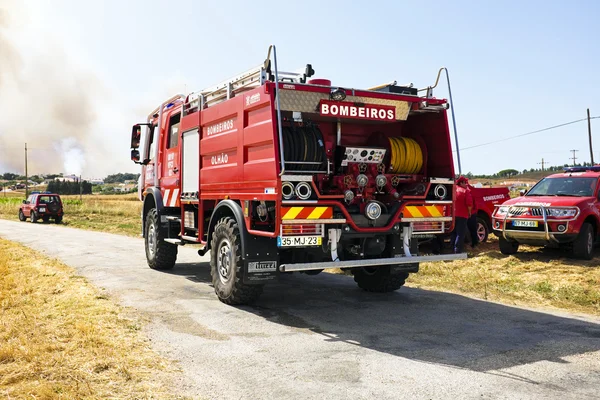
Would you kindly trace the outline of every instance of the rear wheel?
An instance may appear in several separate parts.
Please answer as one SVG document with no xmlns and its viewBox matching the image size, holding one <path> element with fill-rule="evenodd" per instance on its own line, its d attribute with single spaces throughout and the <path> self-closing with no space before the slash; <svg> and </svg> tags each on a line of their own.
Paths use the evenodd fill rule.
<svg viewBox="0 0 600 400">
<path fill-rule="evenodd" d="M 586 222 L 582 226 L 580 231 L 577 237 L 573 243 L 573 255 L 577 258 L 581 259 L 590 260 L 593 258 L 594 240 L 595 239 L 592 225 Z"/>
<path fill-rule="evenodd" d="M 382 267 L 365 267 L 352 269 L 351 271 L 354 276 L 354 279 L 360 288 L 370 292 L 391 292 L 400 289 L 404 284 L 409 274 L 405 272 L 401 272 L 391 273 L 391 266 L 386 266 Z"/>
<path fill-rule="evenodd" d="M 19 210 L 19 220 L 22 222 L 26 220 L 26 218 L 22 210 Z"/>
<path fill-rule="evenodd" d="M 487 241 L 489 233 L 489 230 L 487 222 L 483 219 L 479 217 L 477 217 L 477 234 L 479 243 L 483 243 Z"/>
<path fill-rule="evenodd" d="M 515 241 L 510 241 L 506 240 L 503 236 L 499 236 L 499 246 L 501 253 L 507 255 L 511 255 L 517 253 L 519 247 L 519 243 Z"/>
<path fill-rule="evenodd" d="M 211 257 L 210 261 L 212 282 L 216 293 L 220 301 L 226 304 L 246 304 L 250 303 L 258 298 L 262 292 L 263 285 L 249 285 L 243 283 L 243 270 L 244 262 L 242 258 L 242 254 L 240 234 L 240 230 L 236 221 L 230 217 L 225 217 L 220 220 L 215 227 L 211 242 Z"/>
<path fill-rule="evenodd" d="M 164 241 L 166 235 L 160 225 L 157 212 L 155 208 L 152 208 L 148 213 L 146 217 L 145 232 L 145 246 L 147 261 L 150 268 L 158 270 L 168 270 L 173 268 L 176 262 L 178 250 L 178 246 Z"/>
<path fill-rule="evenodd" d="M 38 218 L 36 212 L 32 210 L 30 214 L 30 222 L 32 223 L 36 223 Z"/>
<path fill-rule="evenodd" d="M 55 219 L 54 220 L 56 224 L 60 224 L 62 222 L 62 218 L 64 217 L 60 216 L 57 216 L 53 218 Z"/>
</svg>

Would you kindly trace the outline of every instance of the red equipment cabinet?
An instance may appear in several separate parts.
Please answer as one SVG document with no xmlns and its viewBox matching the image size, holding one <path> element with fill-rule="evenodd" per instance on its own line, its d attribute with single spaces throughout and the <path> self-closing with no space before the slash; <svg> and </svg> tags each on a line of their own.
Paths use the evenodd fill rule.
<svg viewBox="0 0 600 400">
<path fill-rule="evenodd" d="M 310 63 L 302 75 L 278 71 L 275 47 L 271 45 L 266 61 L 259 66 L 209 89 L 168 99 L 150 114 L 146 122 L 132 126 L 132 161 L 143 165 L 140 180 L 140 198 L 144 203 L 142 218 L 148 264 L 154 269 L 170 269 L 175 265 L 178 245 L 197 244 L 201 255 L 210 251 L 212 280 L 219 299 L 228 304 L 249 303 L 261 293 L 263 285 L 278 278 L 279 274 L 297 271 L 314 274 L 328 268 L 350 268 L 359 286 L 370 291 L 392 291 L 401 287 L 409 273 L 418 271 L 419 262 L 466 258 L 466 254 L 437 256 L 419 256 L 415 231 L 426 221 L 428 231 L 443 233 L 453 228 L 453 163 L 445 100 L 418 96 L 416 89 L 391 84 L 367 90 L 341 88 L 324 79 L 306 81 L 314 72 Z"/>
</svg>

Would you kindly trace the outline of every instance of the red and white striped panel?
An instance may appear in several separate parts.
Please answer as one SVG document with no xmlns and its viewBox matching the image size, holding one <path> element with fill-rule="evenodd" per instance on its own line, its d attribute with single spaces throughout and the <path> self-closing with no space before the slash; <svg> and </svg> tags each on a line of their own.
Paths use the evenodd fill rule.
<svg viewBox="0 0 600 400">
<path fill-rule="evenodd" d="M 180 206 L 179 195 L 179 188 L 176 188 L 172 190 L 170 189 L 165 189 L 163 192 L 163 203 L 165 207 L 178 207 Z"/>
</svg>

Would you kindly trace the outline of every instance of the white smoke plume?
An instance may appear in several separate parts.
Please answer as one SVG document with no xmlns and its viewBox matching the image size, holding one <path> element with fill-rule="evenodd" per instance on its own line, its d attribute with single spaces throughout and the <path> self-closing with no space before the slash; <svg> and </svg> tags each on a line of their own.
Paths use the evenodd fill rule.
<svg viewBox="0 0 600 400">
<path fill-rule="evenodd" d="M 28 167 L 30 174 L 61 172 L 79 174 L 85 173 L 86 161 L 92 153 L 103 150 L 90 142 L 90 135 L 98 118 L 93 97 L 104 92 L 100 82 L 92 73 L 76 66 L 62 47 L 50 37 L 35 38 L 37 43 L 23 41 L 23 31 L 28 28 L 27 10 L 17 1 L 0 2 L 0 171 L 24 173 L 24 144 L 28 147 Z"/>
</svg>

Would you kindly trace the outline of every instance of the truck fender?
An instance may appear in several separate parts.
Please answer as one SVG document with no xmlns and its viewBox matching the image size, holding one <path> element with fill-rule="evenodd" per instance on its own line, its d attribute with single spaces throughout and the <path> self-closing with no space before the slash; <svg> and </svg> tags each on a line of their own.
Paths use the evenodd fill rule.
<svg viewBox="0 0 600 400">
<path fill-rule="evenodd" d="M 246 244 L 248 235 L 241 206 L 233 200 L 223 200 L 218 203 L 213 212 L 210 219 L 206 246 L 202 251 L 203 255 L 209 251 L 213 233 L 216 225 L 221 218 L 228 216 L 232 216 L 236 221 L 239 227 L 240 231 L 241 251 L 246 259 Z"/>
<path fill-rule="evenodd" d="M 144 203 L 142 211 L 142 237 L 145 237 L 145 223 L 146 217 L 148 213 L 152 208 L 156 208 L 159 221 L 164 213 L 164 205 L 161 191 L 155 187 L 150 187 L 145 190 Z"/>
</svg>

